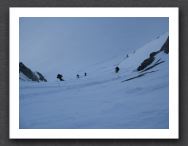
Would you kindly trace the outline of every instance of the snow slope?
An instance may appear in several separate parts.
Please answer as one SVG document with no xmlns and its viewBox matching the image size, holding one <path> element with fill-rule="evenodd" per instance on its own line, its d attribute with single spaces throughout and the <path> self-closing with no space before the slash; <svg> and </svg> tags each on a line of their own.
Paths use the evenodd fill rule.
<svg viewBox="0 0 188 146">
<path fill-rule="evenodd" d="M 19 79 L 22 81 L 31 81 L 31 79 L 30 79 L 25 75 L 21 72 L 19 74 Z"/>
<path fill-rule="evenodd" d="M 148 43 L 139 49 L 134 52 L 136 53 L 129 54 L 129 57 L 121 62 L 119 66 L 125 70 L 127 72 L 133 72 L 131 71 L 136 70 L 137 67 L 141 64 L 143 60 L 149 57 L 150 53 L 158 51 L 162 47 L 164 43 L 167 39 L 168 37 L 168 33 L 165 33 L 165 34 L 154 40 Z"/>
<path fill-rule="evenodd" d="M 72 78 L 63 82 L 52 82 L 42 83 L 26 82 L 20 81 L 20 128 L 44 128 L 46 129 L 51 128 L 55 129 L 68 128 L 94 128 L 109 129 L 113 128 L 118 129 L 130 129 L 150 128 L 154 129 L 161 128 L 169 128 L 169 96 L 168 89 L 169 85 L 168 78 L 169 74 L 168 65 L 168 55 L 163 52 L 158 53 L 155 57 L 155 60 L 149 67 L 155 64 L 159 59 L 163 62 L 146 71 L 136 71 L 136 68 L 141 64 L 143 60 L 147 58 L 151 52 L 160 50 L 162 46 L 165 42 L 169 34 L 167 33 L 150 42 L 132 54 L 129 54 L 128 58 L 122 60 L 122 56 L 117 56 L 109 60 L 91 66 L 87 68 L 88 76 L 84 77 L 81 73 L 81 79 Z M 114 67 L 118 64 L 120 68 L 120 72 L 117 74 L 114 73 Z"/>
</svg>

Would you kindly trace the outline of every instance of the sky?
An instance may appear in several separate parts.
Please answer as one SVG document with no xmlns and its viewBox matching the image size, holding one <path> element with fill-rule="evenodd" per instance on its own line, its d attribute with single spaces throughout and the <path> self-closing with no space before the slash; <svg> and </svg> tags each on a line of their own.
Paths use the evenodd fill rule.
<svg viewBox="0 0 188 146">
<path fill-rule="evenodd" d="M 169 31 L 169 22 L 167 17 L 157 17 L 153 18 L 145 17 L 136 18 L 120 17 L 107 17 L 109 18 L 97 17 L 93 18 L 89 17 L 76 17 L 78 18 L 70 17 L 47 17 L 43 18 L 37 17 L 21 17 L 19 23 L 19 40 L 20 48 L 19 52 L 20 62 L 22 62 L 32 70 L 41 72 L 47 79 L 49 81 L 55 80 L 58 73 L 63 74 L 65 78 L 71 78 L 78 73 L 87 71 L 87 68 L 92 65 L 98 63 L 108 60 L 116 56 L 127 54 L 141 47 L 150 41 Z"/>
</svg>

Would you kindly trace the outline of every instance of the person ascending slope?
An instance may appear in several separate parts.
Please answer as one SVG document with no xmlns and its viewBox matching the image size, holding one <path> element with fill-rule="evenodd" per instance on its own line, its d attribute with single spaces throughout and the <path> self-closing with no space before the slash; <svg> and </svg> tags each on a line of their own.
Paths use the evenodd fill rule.
<svg viewBox="0 0 188 146">
<path fill-rule="evenodd" d="M 117 78 L 119 78 L 120 77 L 118 73 L 120 69 L 118 66 L 115 68 L 115 73 L 117 74 Z"/>
<path fill-rule="evenodd" d="M 64 81 L 63 76 L 60 74 L 58 74 L 57 77 L 60 81 Z"/>
<path fill-rule="evenodd" d="M 118 73 L 120 69 L 118 66 L 115 68 L 115 73 Z"/>
</svg>

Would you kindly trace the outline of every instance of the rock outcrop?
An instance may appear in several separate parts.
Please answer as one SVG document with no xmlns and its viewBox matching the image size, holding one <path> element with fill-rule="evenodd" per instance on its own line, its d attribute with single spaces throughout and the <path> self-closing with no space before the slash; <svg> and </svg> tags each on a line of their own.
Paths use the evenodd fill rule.
<svg viewBox="0 0 188 146">
<path fill-rule="evenodd" d="M 19 64 L 19 73 L 21 74 L 22 72 L 23 76 L 24 74 L 26 78 L 27 76 L 28 80 L 39 82 L 42 81 L 47 82 L 47 81 L 43 75 L 41 73 L 37 72 L 36 73 L 34 72 L 29 68 L 21 62 Z"/>
</svg>

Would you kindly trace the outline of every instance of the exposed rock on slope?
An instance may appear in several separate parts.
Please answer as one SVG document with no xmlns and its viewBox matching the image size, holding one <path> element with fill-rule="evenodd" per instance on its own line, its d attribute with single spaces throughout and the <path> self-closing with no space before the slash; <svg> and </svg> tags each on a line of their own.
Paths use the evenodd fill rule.
<svg viewBox="0 0 188 146">
<path fill-rule="evenodd" d="M 169 36 L 168 38 L 162 47 L 160 51 L 164 51 L 167 55 L 169 52 Z"/>
<path fill-rule="evenodd" d="M 26 80 L 30 81 L 34 81 L 38 82 L 42 81 L 47 82 L 47 81 L 41 73 L 37 72 L 36 73 L 34 72 L 26 66 L 21 62 L 19 64 L 19 69 L 20 79 L 26 81 Z"/>
<path fill-rule="evenodd" d="M 137 69 L 137 71 L 139 71 L 143 70 L 151 64 L 152 64 L 155 59 L 155 56 L 159 53 L 163 51 L 164 51 L 164 53 L 168 54 L 169 52 L 169 36 L 166 41 L 159 51 L 154 52 L 150 53 L 150 54 L 149 58 L 145 59 Z"/>
</svg>

